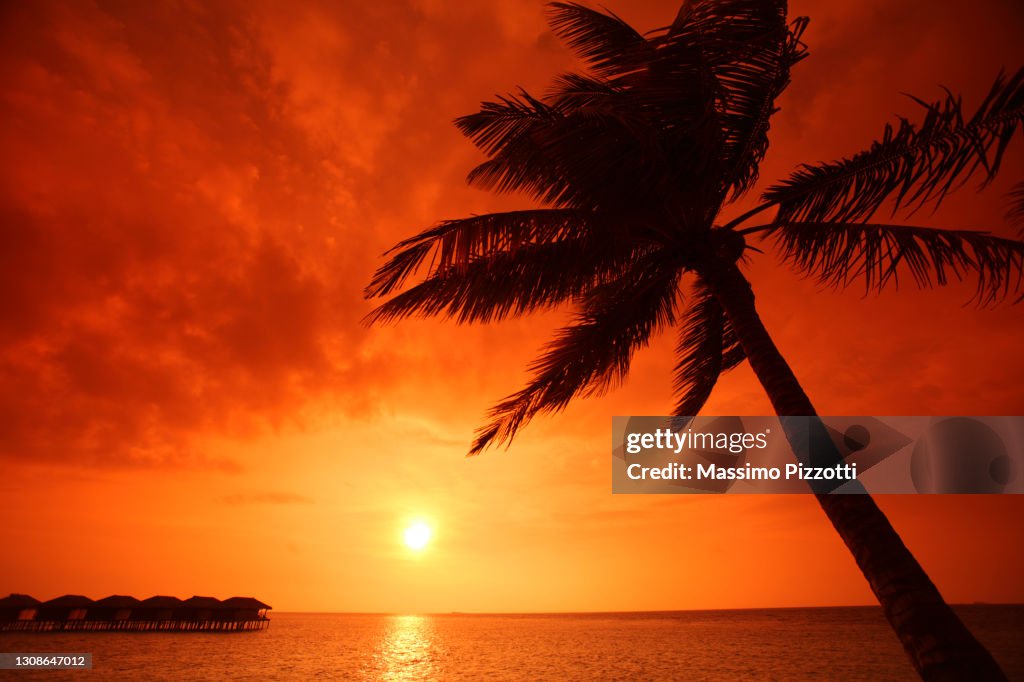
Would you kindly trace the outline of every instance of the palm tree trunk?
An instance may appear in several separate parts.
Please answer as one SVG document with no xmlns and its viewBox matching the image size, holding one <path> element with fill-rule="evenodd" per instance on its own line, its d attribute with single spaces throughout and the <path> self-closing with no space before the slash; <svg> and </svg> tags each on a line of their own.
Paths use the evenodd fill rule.
<svg viewBox="0 0 1024 682">
<path fill-rule="evenodd" d="M 815 495 L 826 515 L 850 551 L 878 600 L 917 672 L 925 680 L 1006 680 L 1005 675 L 988 651 L 978 642 L 952 610 L 869 494 L 819 494 Z M 756 311 L 752 289 L 735 263 L 722 263 L 701 273 L 704 280 L 714 291 L 741 343 L 750 364 L 780 417 L 792 416 L 817 417 L 813 405 L 769 335 Z M 815 438 L 815 450 L 824 445 L 832 451 L 824 456 L 838 461 L 840 455 L 830 438 Z M 799 458 L 807 443 L 786 429 L 791 445 Z M 821 420 L 811 419 L 812 427 L 825 432 Z"/>
</svg>

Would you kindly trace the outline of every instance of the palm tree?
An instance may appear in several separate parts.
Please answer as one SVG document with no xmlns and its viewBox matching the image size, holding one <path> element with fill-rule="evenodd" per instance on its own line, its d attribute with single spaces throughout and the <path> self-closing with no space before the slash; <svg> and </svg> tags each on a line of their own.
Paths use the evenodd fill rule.
<svg viewBox="0 0 1024 682">
<path fill-rule="evenodd" d="M 918 100 L 923 112 L 918 124 L 903 119 L 866 150 L 835 162 L 802 166 L 786 180 L 768 187 L 757 207 L 726 223 L 719 220 L 723 207 L 743 196 L 756 183 L 776 100 L 789 83 L 791 68 L 808 54 L 801 38 L 808 19 L 789 20 L 782 0 L 686 0 L 671 25 L 642 35 L 615 15 L 564 2 L 549 5 L 550 27 L 587 64 L 586 72 L 560 75 L 542 99 L 523 91 L 482 104 L 479 112 L 459 118 L 455 123 L 488 157 L 469 174 L 469 183 L 501 192 L 525 192 L 542 207 L 445 221 L 396 245 L 365 291 L 368 298 L 389 297 L 368 319 L 383 322 L 419 315 L 452 318 L 462 323 L 498 320 L 569 303 L 578 311 L 533 364 L 530 383 L 493 407 L 469 454 L 511 439 L 535 414 L 560 410 L 576 397 L 600 393 L 626 376 L 633 353 L 663 329 L 679 327 L 675 415 L 697 415 L 721 374 L 747 359 L 780 417 L 816 415 L 814 407 L 761 322 L 752 289 L 741 269 L 754 235 L 774 241 L 785 260 L 801 272 L 840 287 L 858 282 L 875 291 L 908 277 L 923 288 L 973 276 L 978 304 L 993 304 L 1024 290 L 1024 243 L 977 232 L 891 224 L 874 219 L 884 205 L 895 212 L 937 203 L 972 177 L 991 182 L 1024 116 L 1024 70 L 999 79 L 971 117 L 952 93 L 937 103 Z M 816 490 L 819 503 L 856 560 L 918 673 L 925 679 L 1006 679 L 992 657 L 962 624 L 869 495 L 829 495 Z M 809 457 L 794 429 L 795 419 L 785 429 L 798 456 Z M 840 458 L 829 438 L 817 438 L 827 457 Z M 398 293 L 409 278 L 423 270 L 422 281 Z M 824 434 L 821 422 L 812 418 L 810 436 Z M 756 216 L 772 216 L 764 223 L 748 225 Z"/>
</svg>

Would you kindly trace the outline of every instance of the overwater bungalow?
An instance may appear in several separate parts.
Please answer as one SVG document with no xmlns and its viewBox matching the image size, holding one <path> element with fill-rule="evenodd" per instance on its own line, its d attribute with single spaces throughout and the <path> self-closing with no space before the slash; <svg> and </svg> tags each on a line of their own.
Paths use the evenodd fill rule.
<svg viewBox="0 0 1024 682">
<path fill-rule="evenodd" d="M 131 619 L 134 610 L 138 608 L 141 603 L 137 598 L 123 595 L 112 595 L 94 602 L 87 612 L 86 619 L 93 621 L 126 621 Z"/>
<path fill-rule="evenodd" d="M 8 596 L 0 599 L 0 622 L 5 621 L 22 621 L 31 620 L 35 618 L 38 606 L 40 601 L 28 595 L 22 594 L 11 594 Z"/>
<path fill-rule="evenodd" d="M 76 621 L 86 619 L 87 610 L 95 603 L 92 599 L 81 595 L 64 595 L 39 604 L 35 620 L 60 621 Z"/>
<path fill-rule="evenodd" d="M 238 621 L 259 620 L 267 617 L 267 611 L 272 607 L 252 597 L 232 597 L 222 602 L 222 607 L 231 620 Z"/>
<path fill-rule="evenodd" d="M 177 612 L 179 619 L 193 621 L 207 621 L 214 620 L 216 615 L 219 619 L 221 603 L 219 599 L 203 596 L 194 596 L 183 601 Z"/>
<path fill-rule="evenodd" d="M 214 597 L 194 596 L 184 601 L 172 596 L 156 596 L 140 601 L 132 596 L 114 595 L 95 601 L 80 595 L 66 595 L 41 603 L 29 595 L 13 594 L 0 600 L 0 632 L 128 631 L 133 632 L 234 632 L 263 630 L 270 624 L 267 615 L 270 606 L 251 597 L 233 597 L 222 602 Z"/>
<path fill-rule="evenodd" d="M 176 613 L 183 603 L 180 599 L 170 596 L 155 596 L 142 600 L 138 606 L 132 610 L 132 620 L 147 621 L 169 621 L 175 619 Z"/>
</svg>

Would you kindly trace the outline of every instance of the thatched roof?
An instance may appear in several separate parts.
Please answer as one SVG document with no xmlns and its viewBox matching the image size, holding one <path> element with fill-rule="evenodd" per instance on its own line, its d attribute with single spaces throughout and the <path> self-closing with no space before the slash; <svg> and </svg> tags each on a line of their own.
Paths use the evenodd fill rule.
<svg viewBox="0 0 1024 682">
<path fill-rule="evenodd" d="M 116 595 L 112 595 L 99 600 L 94 603 L 95 607 L 115 609 L 126 609 L 133 608 L 141 604 L 140 600 L 132 596 Z"/>
<path fill-rule="evenodd" d="M 222 605 L 220 600 L 212 597 L 202 596 L 194 596 L 187 599 L 182 602 L 182 607 L 189 609 L 213 609 L 218 608 Z"/>
<path fill-rule="evenodd" d="M 223 606 L 233 609 L 271 609 L 272 607 L 252 597 L 232 597 L 222 602 Z"/>
<path fill-rule="evenodd" d="M 34 608 L 40 604 L 40 601 L 28 595 L 16 593 L 13 593 L 6 597 L 0 598 L 0 609 L 19 609 Z"/>
<path fill-rule="evenodd" d="M 39 606 L 40 609 L 73 609 L 86 608 L 90 606 L 94 603 L 92 599 L 81 595 L 64 595 L 42 603 Z"/>
<path fill-rule="evenodd" d="M 160 609 L 176 608 L 183 604 L 181 600 L 175 597 L 167 596 L 153 596 L 140 602 L 139 608 Z"/>
</svg>

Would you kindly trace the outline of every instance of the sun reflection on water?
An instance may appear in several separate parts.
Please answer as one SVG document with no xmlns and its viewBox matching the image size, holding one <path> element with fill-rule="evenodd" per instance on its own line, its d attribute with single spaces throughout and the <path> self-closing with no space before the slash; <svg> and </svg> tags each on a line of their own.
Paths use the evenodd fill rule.
<svg viewBox="0 0 1024 682">
<path fill-rule="evenodd" d="M 379 650 L 378 660 L 382 679 L 395 681 L 431 679 L 437 676 L 439 672 L 438 659 L 439 655 L 432 618 L 416 615 L 404 615 L 389 617 Z"/>
</svg>

